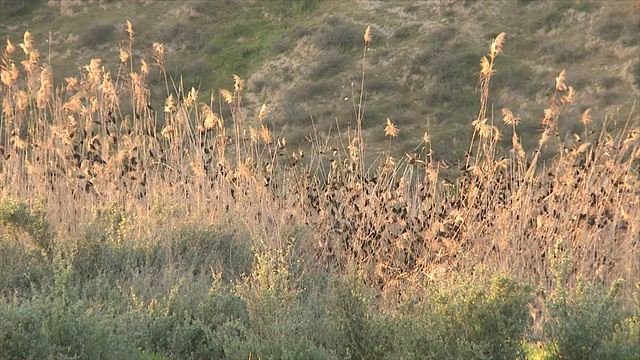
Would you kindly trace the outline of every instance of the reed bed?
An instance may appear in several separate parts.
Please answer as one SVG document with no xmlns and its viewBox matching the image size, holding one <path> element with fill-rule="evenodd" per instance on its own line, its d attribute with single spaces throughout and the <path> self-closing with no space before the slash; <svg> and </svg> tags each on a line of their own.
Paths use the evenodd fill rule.
<svg viewBox="0 0 640 360">
<path fill-rule="evenodd" d="M 609 288 L 622 278 L 621 295 L 629 300 L 640 277 L 640 188 L 638 180 L 640 149 L 638 118 L 591 120 L 595 110 L 585 110 L 577 120 L 565 111 L 574 105 L 575 92 L 560 71 L 541 119 L 538 148 L 524 149 L 518 127 L 518 116 L 505 107 L 497 117 L 490 101 L 490 84 L 496 71 L 493 60 L 501 54 L 507 35 L 497 35 L 480 61 L 478 73 L 478 112 L 471 125 L 474 129 L 464 161 L 456 165 L 443 163 L 435 155 L 447 149 L 432 149 L 428 128 L 415 153 L 398 155 L 392 150 L 401 129 L 389 118 L 379 127 L 388 139 L 387 150 L 375 159 L 367 157 L 368 143 L 361 124 L 367 122 L 366 101 L 367 46 L 373 39 L 368 27 L 363 40 L 362 81 L 354 109 L 358 125 L 327 139 L 310 133 L 305 144 L 288 145 L 285 134 L 269 125 L 269 104 L 245 104 L 245 82 L 239 75 L 230 80 L 230 87 L 212 95 L 174 85 L 164 66 L 164 47 L 156 42 L 150 52 L 136 52 L 134 27 L 127 21 L 127 37 L 121 42 L 118 67 L 109 69 L 93 58 L 80 74 L 53 85 L 53 69 L 43 61 L 28 31 L 18 45 L 8 40 L 2 55 L 0 135 L 0 183 L 2 198 L 25 203 L 41 211 L 50 227 L 36 226 L 16 237 L 28 247 L 41 252 L 46 262 L 80 254 L 78 238 L 101 210 L 114 209 L 122 215 L 113 228 L 121 242 L 135 248 L 149 247 L 148 239 L 159 239 L 181 226 L 216 226 L 247 236 L 260 264 L 267 257 L 300 278 L 326 272 L 335 278 L 352 273 L 380 294 L 377 307 L 390 312 L 418 290 L 458 274 L 504 273 L 538 288 L 539 302 L 532 302 L 533 318 L 546 311 L 540 299 L 551 296 L 559 280 L 571 289 L 584 282 Z M 152 108 L 147 77 L 154 71 L 166 80 L 166 97 L 161 108 Z M 562 139 L 558 131 L 560 121 L 581 122 L 583 131 Z M 565 277 L 557 277 L 558 264 L 566 264 Z M 252 294 L 250 285 L 243 287 L 245 296 Z"/>
</svg>

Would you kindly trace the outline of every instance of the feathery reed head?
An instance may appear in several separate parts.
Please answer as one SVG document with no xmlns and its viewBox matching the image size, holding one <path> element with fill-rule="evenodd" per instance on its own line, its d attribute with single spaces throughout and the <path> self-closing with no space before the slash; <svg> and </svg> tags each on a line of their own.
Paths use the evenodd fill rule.
<svg viewBox="0 0 640 360">
<path fill-rule="evenodd" d="M 264 104 L 262 105 L 258 115 L 259 120 L 261 121 L 266 117 L 267 113 L 267 108 L 266 104 L 262 103 Z"/>
<path fill-rule="evenodd" d="M 128 20 L 126 22 L 127 30 L 126 30 L 128 34 L 131 41 L 133 40 L 135 33 L 132 27 L 132 23 Z"/>
<path fill-rule="evenodd" d="M 371 29 L 370 26 L 368 26 L 365 31 L 364 37 L 364 41 L 365 45 L 367 45 L 371 43 L 372 39 L 371 33 Z"/>
<path fill-rule="evenodd" d="M 390 119 L 391 118 L 387 118 L 384 133 L 385 131 L 385 136 L 396 137 L 397 137 L 398 133 L 398 129 Z"/>
<path fill-rule="evenodd" d="M 221 89 L 220 92 L 220 94 L 225 102 L 228 104 L 229 104 L 233 103 L 234 99 L 233 95 L 230 91 L 225 89 Z"/>
<path fill-rule="evenodd" d="M 565 71 L 564 68 L 556 78 L 556 84 L 555 86 L 556 90 L 560 91 L 564 91 L 567 90 L 567 86 L 565 84 Z"/>
<path fill-rule="evenodd" d="M 243 80 L 237 75 L 233 74 L 234 82 L 234 88 L 236 92 L 239 92 L 243 91 L 244 87 L 244 80 Z"/>
<path fill-rule="evenodd" d="M 503 32 L 496 36 L 496 37 L 493 41 L 490 47 L 490 55 L 493 59 L 494 58 L 501 52 L 503 43 L 506 35 L 504 32 Z"/>
</svg>

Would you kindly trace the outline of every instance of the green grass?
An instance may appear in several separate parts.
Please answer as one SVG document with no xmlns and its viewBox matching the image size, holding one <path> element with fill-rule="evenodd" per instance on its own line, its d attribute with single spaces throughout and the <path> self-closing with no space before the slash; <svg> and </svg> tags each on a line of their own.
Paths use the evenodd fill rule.
<svg viewBox="0 0 640 360">
<path fill-rule="evenodd" d="M 154 42 L 164 42 L 171 53 L 180 55 L 167 57 L 167 66 L 173 77 L 171 87 L 199 88 L 202 94 L 217 96 L 218 90 L 233 85 L 228 81 L 233 73 L 243 77 L 270 78 L 274 82 L 289 85 L 265 91 L 260 87 L 249 89 L 253 96 L 272 104 L 272 112 L 298 128 L 297 132 L 313 132 L 308 122 L 295 121 L 303 116 L 289 116 L 291 105 L 282 100 L 292 90 L 301 94 L 307 78 L 313 82 L 338 84 L 337 88 L 347 88 L 358 75 L 357 58 L 363 24 L 373 24 L 374 40 L 369 62 L 377 75 L 368 99 L 388 109 L 409 95 L 415 99 L 402 110 L 380 116 L 414 117 L 413 125 L 423 125 L 424 118 L 453 119 L 461 125 L 474 115 L 475 67 L 483 51 L 481 39 L 489 39 L 504 30 L 508 35 L 509 57 L 496 78 L 494 103 L 499 107 L 499 97 L 514 97 L 527 100 L 518 111 L 523 122 L 535 123 L 542 117 L 539 100 L 553 81 L 555 69 L 566 68 L 574 84 L 584 84 L 582 103 L 584 107 L 603 108 L 601 118 L 616 110 L 613 104 L 618 104 L 622 112 L 629 112 L 638 90 L 627 91 L 637 77 L 631 65 L 628 78 L 621 69 L 599 70 L 597 65 L 605 62 L 623 64 L 631 59 L 627 54 L 619 58 L 610 56 L 615 42 L 629 49 L 637 45 L 637 19 L 639 12 L 631 3 L 603 3 L 604 11 L 591 2 L 573 1 L 563 3 L 511 2 L 477 9 L 472 2 L 443 5 L 438 9 L 444 15 L 442 23 L 424 28 L 424 20 L 433 16 L 425 6 L 407 6 L 401 2 L 389 4 L 391 10 L 375 7 L 366 10 L 333 2 L 301 0 L 271 2 L 259 5 L 242 1 L 222 1 L 217 3 L 157 1 L 150 4 L 106 2 L 107 11 L 98 8 L 97 4 L 65 8 L 43 4 L 11 12 L 3 31 L 17 43 L 23 27 L 31 30 L 37 43 L 45 43 L 51 30 L 53 42 L 66 48 L 64 53 L 52 53 L 51 60 L 56 69 L 56 82 L 75 73 L 93 57 L 99 57 L 113 72 L 117 66 L 116 44 L 127 36 L 122 31 L 123 18 L 131 20 L 137 33 L 137 44 L 147 47 Z M 297 106 L 305 112 L 304 118 L 317 117 L 318 131 L 325 133 L 335 121 L 331 116 L 325 117 L 328 96 L 336 99 L 335 90 L 320 86 L 314 88 L 313 96 L 297 99 Z M 592 97 L 594 87 L 612 76 L 625 78 L 604 97 Z M 166 96 L 161 75 L 152 68 L 151 80 L 155 97 Z M 604 43 L 597 46 L 587 45 L 586 33 L 595 33 Z M 280 68 L 279 56 L 288 59 L 293 65 Z M 594 20 L 590 21 L 575 22 L 580 16 Z M 454 157 L 442 154 L 444 160 L 455 161 Z M 141 48 L 137 56 L 144 56 L 147 50 Z M 408 137 L 413 141 L 419 141 L 418 134 Z M 435 131 L 434 138 L 446 136 Z M 536 145 L 532 142 L 527 142 L 527 149 Z M 337 120 L 347 122 L 349 117 Z"/>
</svg>

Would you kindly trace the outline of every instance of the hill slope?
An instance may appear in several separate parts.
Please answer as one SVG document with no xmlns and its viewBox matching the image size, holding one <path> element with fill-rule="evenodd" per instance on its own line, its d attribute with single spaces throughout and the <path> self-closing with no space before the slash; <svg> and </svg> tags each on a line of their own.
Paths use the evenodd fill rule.
<svg viewBox="0 0 640 360">
<path fill-rule="evenodd" d="M 556 76 L 566 68 L 567 83 L 576 89 L 576 100 L 560 123 L 560 136 L 578 129 L 580 114 L 590 107 L 597 123 L 609 116 L 623 122 L 630 114 L 635 122 L 639 111 L 631 109 L 639 94 L 640 74 L 639 48 L 640 10 L 636 1 L 502 1 L 435 1 L 410 3 L 403 1 L 364 1 L 348 2 L 301 0 L 272 2 L 246 1 L 146 1 L 62 1 L 5 10 L 1 27 L 2 34 L 17 43 L 25 30 L 30 30 L 43 54 L 53 66 L 56 81 L 77 75 L 91 58 L 101 58 L 104 66 L 116 74 L 119 42 L 126 37 L 125 20 L 132 21 L 136 34 L 137 56 L 150 60 L 152 43 L 159 42 L 165 45 L 167 69 L 177 88 L 182 81 L 185 90 L 195 85 L 204 94 L 217 95 L 218 89 L 232 86 L 231 73 L 248 80 L 247 108 L 255 112 L 264 101 L 272 110 L 269 119 L 278 131 L 284 128 L 290 144 L 304 143 L 304 137 L 312 132 L 311 116 L 321 136 L 332 128 L 354 126 L 354 98 L 358 97 L 361 74 L 362 38 L 365 27 L 371 26 L 373 35 L 366 66 L 366 101 L 364 126 L 371 148 L 384 139 L 383 127 L 385 118 L 390 117 L 400 129 L 398 155 L 419 147 L 423 132 L 429 129 L 437 157 L 456 162 L 462 158 L 472 130 L 470 124 L 477 115 L 479 94 L 475 93 L 479 60 L 493 37 L 502 31 L 507 34 L 503 55 L 497 61 L 491 99 L 496 123 L 504 106 L 521 119 L 520 131 L 525 149 L 532 149 L 537 141 L 540 120 Z M 150 81 L 154 88 L 153 106 L 161 107 L 167 92 L 160 69 L 152 69 Z M 504 148 L 510 148 L 510 139 L 505 139 Z"/>
</svg>

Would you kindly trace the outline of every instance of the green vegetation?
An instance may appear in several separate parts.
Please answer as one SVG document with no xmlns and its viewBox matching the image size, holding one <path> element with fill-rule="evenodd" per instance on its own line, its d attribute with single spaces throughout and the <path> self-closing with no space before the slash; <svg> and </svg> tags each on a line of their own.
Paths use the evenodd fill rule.
<svg viewBox="0 0 640 360">
<path fill-rule="evenodd" d="M 633 1 L 514 1 L 492 2 L 454 1 L 435 4 L 407 4 L 403 1 L 345 3 L 336 1 L 302 0 L 260 2 L 239 0 L 209 2 L 140 0 L 128 1 L 76 2 L 67 0 L 56 2 L 6 2 L 0 32 L 14 40 L 21 38 L 23 29 L 29 29 L 38 44 L 50 43 L 51 47 L 44 49 L 41 56 L 55 68 L 55 84 L 75 75 L 93 58 L 100 58 L 112 72 L 117 65 L 118 44 L 128 38 L 123 23 L 128 19 L 136 25 L 135 63 L 149 54 L 153 43 L 163 43 L 167 54 L 165 66 L 170 74 L 168 91 L 164 75 L 153 66 L 147 79 L 153 94 L 151 107 L 162 108 L 162 99 L 180 87 L 200 89 L 201 97 L 215 96 L 220 88 L 228 87 L 232 73 L 247 79 L 247 110 L 257 112 L 262 101 L 270 105 L 273 125 L 292 129 L 288 143 L 310 150 L 304 136 L 314 132 L 326 137 L 338 126 L 345 128 L 356 123 L 352 84 L 359 80 L 358 53 L 361 29 L 371 24 L 375 35 L 370 47 L 366 99 L 370 121 L 364 124 L 366 134 L 375 139 L 374 125 L 388 117 L 402 125 L 403 144 L 393 150 L 396 157 L 412 152 L 426 125 L 435 143 L 449 144 L 451 151 L 435 150 L 434 157 L 459 166 L 464 163 L 465 141 L 473 131 L 468 125 L 474 112 L 476 80 L 474 71 L 482 44 L 501 32 L 508 33 L 508 57 L 499 62 L 492 99 L 497 109 L 517 102 L 515 110 L 523 126 L 522 141 L 526 149 L 536 148 L 537 134 L 542 130 L 538 122 L 555 75 L 564 68 L 580 96 L 580 112 L 587 108 L 599 109 L 593 120 L 600 126 L 603 119 L 631 113 L 635 120 L 638 116 L 632 105 L 639 95 L 637 55 L 640 10 Z M 561 136 L 580 124 L 562 121 L 559 130 Z M 371 143 L 372 154 L 380 154 L 384 148 Z M 501 146 L 509 147 L 509 139 L 503 139 Z M 551 153 L 543 149 L 545 160 Z M 611 78 L 619 79 L 611 86 Z"/>
<path fill-rule="evenodd" d="M 538 108 L 541 120 L 523 121 L 519 112 L 531 105 L 492 87 L 517 88 L 521 76 L 529 89 L 540 74 L 507 52 L 508 33 L 492 33 L 488 41 L 465 37 L 466 30 L 453 24 L 433 32 L 425 43 L 411 36 L 425 29 L 408 26 L 397 34 L 376 26 L 366 27 L 347 17 L 310 21 L 308 29 L 294 25 L 296 16 L 311 19 L 321 9 L 341 8 L 337 2 L 283 1 L 261 7 L 230 0 L 210 9 L 210 3 L 157 3 L 143 27 L 129 21 L 121 28 L 89 23 L 81 41 L 96 51 L 112 49 L 111 61 L 92 56 L 71 75 L 59 75 L 29 31 L 6 43 L 0 61 L 0 353 L 2 359 L 586 359 L 637 359 L 640 355 L 640 250 L 637 243 L 640 224 L 640 126 L 635 115 L 595 120 L 595 110 L 579 102 L 588 85 L 572 86 L 573 73 L 557 68 Z M 405 61 L 406 83 L 430 89 L 429 102 L 410 90 L 398 102 L 380 101 L 390 89 L 403 90 L 385 66 L 389 54 L 375 48 L 376 40 L 424 46 Z M 304 76 L 261 71 L 263 56 L 314 48 L 322 49 L 321 58 L 299 69 Z M 183 39 L 182 47 L 161 39 L 146 50 L 140 34 L 156 26 L 159 8 L 184 22 L 158 35 Z M 209 69 L 210 60 L 229 76 L 219 81 L 233 85 L 211 93 L 194 83 L 188 69 Z M 566 26 L 570 18 L 552 13 L 550 4 L 522 1 L 504 6 L 536 7 L 548 29 Z M 206 14 L 227 19 L 232 26 L 206 37 L 191 20 Z M 310 100 L 322 102 L 322 114 L 340 116 L 329 131 L 309 118 Z M 630 79 L 621 74 L 600 77 L 607 102 L 618 99 L 611 94 Z M 175 54 L 200 52 L 200 42 L 221 56 L 199 62 Z M 51 54 L 78 45 L 58 32 L 50 38 Z M 269 91 L 285 93 L 283 112 L 262 99 Z M 399 3 L 397 10 L 409 18 L 423 12 L 422 6 Z M 599 36 L 624 35 L 626 27 L 601 25 Z M 475 6 L 467 2 L 444 9 L 443 18 L 455 18 L 460 7 Z M 568 2 L 561 11 L 591 12 L 589 6 Z M 269 33 L 258 31 L 274 16 L 284 19 Z M 256 70 L 259 74 L 245 81 L 234 69 Z M 71 19 L 78 6 L 60 4 L 59 10 Z M 249 23 L 232 20 L 240 11 L 252 16 Z M 436 155 L 451 151 L 456 165 Z M 412 120 L 431 111 L 426 125 Z M 234 36 L 241 46 L 231 47 L 225 42 Z M 102 2 L 117 14 L 117 2 Z M 346 88 L 338 77 L 351 73 Z M 423 48 L 431 41 L 444 48 Z M 535 129 L 540 136 L 525 141 Z"/>
</svg>

